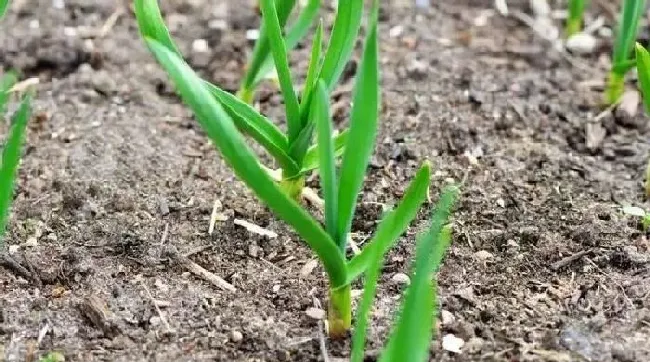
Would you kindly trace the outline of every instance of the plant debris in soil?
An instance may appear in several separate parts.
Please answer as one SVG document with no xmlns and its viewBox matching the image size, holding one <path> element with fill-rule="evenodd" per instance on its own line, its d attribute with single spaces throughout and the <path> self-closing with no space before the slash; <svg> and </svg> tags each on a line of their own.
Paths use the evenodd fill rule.
<svg viewBox="0 0 650 362">
<path fill-rule="evenodd" d="M 315 361 L 321 358 L 320 322 L 326 279 L 307 248 L 239 183 L 213 150 L 140 40 L 133 17 L 126 1 L 16 1 L 0 26 L 0 65 L 41 79 L 7 239 L 13 254 L 3 256 L 0 277 L 0 354 L 8 361 L 31 360 L 56 350 L 72 361 L 169 361 L 202 360 L 237 361 Z M 586 55 L 567 57 L 518 18 L 502 16 L 486 1 L 439 2 L 419 8 L 410 0 L 382 1 L 380 35 L 383 103 L 380 136 L 353 227 L 355 243 L 363 243 L 387 204 L 397 201 L 420 162 L 429 158 L 435 166 L 433 196 L 451 179 L 465 182 L 454 218 L 454 241 L 440 273 L 440 325 L 438 341 L 432 341 L 432 359 L 443 361 L 650 361 L 650 242 L 635 220 L 620 213 L 623 205 L 649 206 L 642 198 L 643 173 L 649 152 L 647 119 L 642 115 L 601 114 L 600 90 L 587 86 L 605 79 L 609 50 L 607 44 Z M 245 33 L 260 24 L 252 2 L 185 0 L 163 3 L 164 16 L 188 61 L 207 78 L 234 92 L 252 46 Z M 415 234 L 426 225 L 427 210 L 387 258 L 369 330 L 369 359 L 373 359 L 387 335 L 413 252 Z M 332 110 L 335 120 L 345 120 L 358 51 L 334 96 L 340 106 Z M 282 112 L 279 91 L 267 84 L 258 94 L 259 108 L 273 118 Z M 327 341 L 327 350 L 332 357 L 347 358 L 349 345 Z M 293 53 L 292 64 L 305 73 L 308 60 L 307 46 Z M 508 1 L 509 12 L 529 13 L 528 1 Z M 233 222 L 241 219 L 273 234 L 253 233 Z M 212 233 L 208 232 L 215 198 L 222 204 Z M 593 6 L 591 16 L 603 15 L 612 22 L 603 6 Z M 205 39 L 208 51 L 192 50 L 196 39 Z"/>
</svg>

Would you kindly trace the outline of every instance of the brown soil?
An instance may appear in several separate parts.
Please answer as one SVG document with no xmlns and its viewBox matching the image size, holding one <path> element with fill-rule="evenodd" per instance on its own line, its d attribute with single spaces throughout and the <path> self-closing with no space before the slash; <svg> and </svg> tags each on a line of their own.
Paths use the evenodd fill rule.
<svg viewBox="0 0 650 362">
<path fill-rule="evenodd" d="M 179 361 L 202 360 L 239 361 L 315 361 L 321 359 L 318 322 L 304 312 L 318 301 L 324 304 L 326 281 L 320 268 L 300 274 L 313 255 L 298 238 L 255 200 L 222 162 L 143 45 L 126 2 L 78 0 L 17 1 L 0 26 L 0 65 L 41 79 L 7 242 L 21 247 L 14 257 L 30 271 L 25 277 L 5 268 L 0 274 L 0 353 L 8 361 L 23 361 L 56 349 L 70 361 Z M 443 351 L 438 340 L 432 343 L 432 360 L 461 361 L 650 361 L 650 245 L 637 220 L 621 215 L 620 206 L 630 204 L 650 207 L 642 198 L 643 169 L 649 152 L 646 116 L 597 118 L 601 90 L 585 86 L 602 80 L 606 72 L 608 45 L 592 56 L 568 60 L 522 22 L 487 12 L 493 1 L 445 1 L 424 10 L 414 8 L 409 0 L 382 1 L 381 34 L 383 85 L 382 129 L 354 228 L 359 242 L 371 233 L 384 205 L 396 202 L 421 161 L 431 159 L 436 166 L 433 195 L 450 179 L 464 182 L 462 198 L 455 213 L 455 238 L 440 276 L 441 307 L 445 316 L 440 335 L 453 334 L 466 342 L 461 355 Z M 252 1 L 164 1 L 165 16 L 189 60 L 204 76 L 234 91 L 252 45 L 244 34 L 259 23 Z M 408 272 L 416 232 L 426 226 L 430 206 L 387 259 L 370 331 L 369 359 L 373 361 L 385 338 L 403 286 L 392 276 Z M 181 254 L 234 285 L 236 292 L 225 291 L 191 274 L 172 257 Z M 258 94 L 263 112 L 281 114 L 279 93 L 268 85 Z M 353 72 L 352 66 L 337 97 L 336 119 L 345 122 Z M 228 220 L 219 222 L 212 236 L 206 233 L 214 199 L 220 200 Z M 277 239 L 256 235 L 233 223 L 237 217 L 277 232 Z M 116 9 L 124 9 L 111 32 L 101 38 L 97 32 Z M 328 342 L 330 356 L 347 357 L 348 345 Z M 207 39 L 210 53 L 192 54 L 192 40 Z M 304 73 L 307 49 L 296 51 L 293 63 Z M 529 11 L 526 6 L 509 1 L 511 11 Z M 608 13 L 593 5 L 591 16 Z"/>
</svg>

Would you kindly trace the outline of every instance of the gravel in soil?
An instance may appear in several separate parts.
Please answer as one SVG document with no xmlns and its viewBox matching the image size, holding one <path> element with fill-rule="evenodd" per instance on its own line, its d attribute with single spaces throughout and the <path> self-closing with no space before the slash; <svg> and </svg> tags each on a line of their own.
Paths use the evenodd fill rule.
<svg viewBox="0 0 650 362">
<path fill-rule="evenodd" d="M 61 351 L 69 361 L 178 361 L 201 360 L 242 361 L 319 361 L 319 303 L 325 303 L 326 278 L 306 246 L 255 199 L 224 165 L 143 45 L 126 1 L 15 1 L 0 31 L 0 65 L 42 80 L 30 129 L 7 241 L 17 252 L 13 257 L 30 272 L 22 276 L 6 268 L 0 274 L 0 353 L 8 361 L 30 360 L 51 350 Z M 600 116 L 600 91 L 584 86 L 604 79 L 608 46 L 571 62 L 519 20 L 497 15 L 488 1 L 439 2 L 426 9 L 418 9 L 408 0 L 381 2 L 382 127 L 354 226 L 359 243 L 372 232 L 384 204 L 396 203 L 421 161 L 429 158 L 436 166 L 433 195 L 450 180 L 463 182 L 463 195 L 454 217 L 455 238 L 440 275 L 441 337 L 431 343 L 432 359 L 444 361 L 650 361 L 650 243 L 636 221 L 621 214 L 620 205 L 650 206 L 642 198 L 642 175 L 649 151 L 645 116 Z M 166 20 L 191 64 L 206 77 L 234 91 L 252 46 L 245 33 L 259 25 L 253 2 L 187 0 L 163 3 Z M 431 204 L 387 259 L 369 333 L 369 359 L 373 360 L 387 335 L 412 257 L 415 233 L 426 227 Z M 356 56 L 334 98 L 337 127 L 345 126 Z M 282 110 L 279 92 L 267 84 L 258 95 L 263 112 L 280 119 Z M 449 333 L 465 341 L 460 355 L 444 351 L 438 342 Z M 195 264 L 224 279 L 234 290 L 222 288 L 193 274 Z M 214 200 L 220 200 L 222 217 L 211 236 L 207 231 Z M 233 222 L 242 219 L 278 234 L 260 236 Z M 309 50 L 301 47 L 291 61 L 304 75 Z M 348 344 L 328 343 L 329 353 L 336 358 L 348 356 Z M 529 12 L 523 2 L 509 2 L 512 11 Z M 101 30 L 110 18 L 117 20 L 109 33 Z"/>
</svg>

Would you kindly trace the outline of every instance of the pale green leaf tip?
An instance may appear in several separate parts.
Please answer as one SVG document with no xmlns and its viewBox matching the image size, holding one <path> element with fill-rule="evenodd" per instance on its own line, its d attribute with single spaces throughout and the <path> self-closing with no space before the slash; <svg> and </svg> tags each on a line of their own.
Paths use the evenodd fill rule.
<svg viewBox="0 0 650 362">
<path fill-rule="evenodd" d="M 431 161 L 427 160 L 424 160 L 421 167 L 422 169 L 426 169 L 430 171 L 432 169 L 432 165 Z"/>
<path fill-rule="evenodd" d="M 636 47 L 637 54 L 642 51 L 646 49 L 638 42 L 635 43 L 635 49 Z"/>
</svg>

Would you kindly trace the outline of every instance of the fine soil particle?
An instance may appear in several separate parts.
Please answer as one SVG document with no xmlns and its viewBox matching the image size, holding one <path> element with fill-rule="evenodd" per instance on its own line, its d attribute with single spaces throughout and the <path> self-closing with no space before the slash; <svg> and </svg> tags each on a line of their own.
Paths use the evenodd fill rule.
<svg viewBox="0 0 650 362">
<path fill-rule="evenodd" d="M 127 1 L 17 0 L 0 26 L 0 67 L 41 79 L 6 243 L 20 247 L 13 259 L 24 269 L 5 267 L 0 274 L 0 354 L 8 361 L 30 361 L 50 351 L 61 351 L 68 361 L 320 361 L 319 320 L 325 302 L 326 278 L 307 247 L 252 196 L 225 165 L 175 94 L 166 76 L 144 48 Z M 606 73 L 608 44 L 593 55 L 569 60 L 522 22 L 493 12 L 491 1 L 436 2 L 428 8 L 416 8 L 410 0 L 381 1 L 382 123 L 375 151 L 353 228 L 359 243 L 370 235 L 385 205 L 397 202 L 420 163 L 428 158 L 435 166 L 432 196 L 450 181 L 462 181 L 462 196 L 454 215 L 454 240 L 439 276 L 441 319 L 438 338 L 430 344 L 433 361 L 650 361 L 650 243 L 636 221 L 621 214 L 621 205 L 650 206 L 642 198 L 642 184 L 650 134 L 643 114 L 623 121 L 611 115 L 600 117 L 600 91 L 583 85 L 601 81 Z M 245 33 L 260 24 L 254 1 L 183 0 L 163 3 L 164 16 L 188 61 L 206 78 L 235 91 L 252 46 Z M 390 328 L 413 254 L 415 234 L 426 227 L 432 205 L 428 206 L 387 259 L 369 329 L 368 360 L 376 359 Z M 345 127 L 359 48 L 333 98 L 337 127 Z M 264 85 L 258 95 L 260 109 L 278 120 L 282 112 L 281 96 L 271 85 Z M 439 341 L 449 333 L 465 342 L 460 355 L 444 351 Z M 309 49 L 302 47 L 292 54 L 292 63 L 304 76 Z M 274 232 L 277 237 L 259 235 L 233 223 L 239 218 Z M 221 201 L 220 220 L 211 236 L 207 232 L 214 199 Z M 327 342 L 331 357 L 348 357 L 349 343 Z M 197 265 L 222 279 L 210 282 L 192 272 Z M 508 1 L 511 12 L 529 12 L 527 1 Z M 209 50 L 199 53 L 191 46 L 196 39 L 205 39 Z M 605 7 L 594 6 L 592 17 L 601 13 L 612 23 Z M 108 33 L 101 30 L 110 18 L 117 21 Z M 326 23 L 331 24 L 332 9 L 323 12 Z"/>
</svg>

